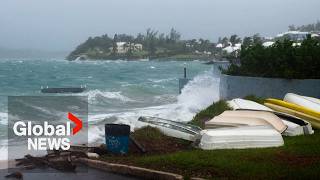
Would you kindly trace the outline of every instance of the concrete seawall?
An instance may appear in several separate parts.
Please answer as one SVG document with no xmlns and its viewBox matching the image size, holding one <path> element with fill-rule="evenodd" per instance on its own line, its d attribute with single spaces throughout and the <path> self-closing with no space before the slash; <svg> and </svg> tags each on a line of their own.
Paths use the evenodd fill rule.
<svg viewBox="0 0 320 180">
<path fill-rule="evenodd" d="M 222 74 L 220 81 L 220 99 L 229 99 L 247 96 L 248 95 L 255 95 L 261 97 L 269 97 L 278 98 L 282 99 L 285 95 L 285 94 L 289 92 L 298 94 L 320 98 L 320 79 L 308 79 L 304 80 L 292 79 L 293 80 L 274 78 L 248 77 L 242 76 L 234 76 L 226 75 Z"/>
</svg>

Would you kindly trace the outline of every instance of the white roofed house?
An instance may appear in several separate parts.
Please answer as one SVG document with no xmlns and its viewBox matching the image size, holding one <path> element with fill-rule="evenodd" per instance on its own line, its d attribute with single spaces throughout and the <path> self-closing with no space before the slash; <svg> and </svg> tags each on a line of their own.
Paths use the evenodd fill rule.
<svg viewBox="0 0 320 180">
<path fill-rule="evenodd" d="M 275 43 L 272 41 L 267 41 L 262 44 L 264 47 L 269 47 L 273 45 Z"/>
<path fill-rule="evenodd" d="M 126 53 L 127 52 L 126 45 L 127 42 L 118 42 L 116 43 L 117 47 L 117 53 L 122 54 Z"/>
<path fill-rule="evenodd" d="M 218 43 L 216 46 L 216 48 L 223 48 L 223 44 L 222 43 Z"/>
<path fill-rule="evenodd" d="M 228 53 L 231 53 L 235 51 L 241 50 L 241 44 L 235 44 L 235 46 L 230 45 L 222 49 Z"/>
<path fill-rule="evenodd" d="M 137 51 L 142 51 L 143 49 L 143 45 L 141 44 L 134 44 L 134 50 Z"/>
<path fill-rule="evenodd" d="M 232 45 L 230 42 L 229 46 L 226 47 L 222 49 L 222 50 L 228 54 L 233 54 L 233 52 L 236 57 L 237 57 L 239 52 L 241 49 L 241 45 L 242 44 L 238 43 L 233 46 Z"/>
<path fill-rule="evenodd" d="M 305 40 L 310 33 L 308 32 L 292 31 L 287 31 L 289 32 L 282 33 L 277 35 L 277 38 L 288 38 L 289 40 L 296 41 L 301 41 Z"/>
<path fill-rule="evenodd" d="M 127 53 L 130 49 L 131 47 L 131 50 L 136 51 L 142 51 L 143 49 L 143 45 L 141 44 L 136 44 L 128 42 L 118 42 L 116 43 L 117 47 L 117 53 L 119 54 L 123 54 Z M 112 50 L 112 47 L 109 49 Z"/>
</svg>

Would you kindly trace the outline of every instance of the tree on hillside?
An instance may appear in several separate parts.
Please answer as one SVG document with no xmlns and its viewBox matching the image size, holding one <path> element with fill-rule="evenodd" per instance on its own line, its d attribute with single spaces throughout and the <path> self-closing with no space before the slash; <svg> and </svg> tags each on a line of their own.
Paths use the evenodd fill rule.
<svg viewBox="0 0 320 180">
<path fill-rule="evenodd" d="M 170 32 L 170 37 L 169 38 L 172 43 L 174 43 L 180 40 L 181 34 L 178 32 L 173 28 L 172 28 Z"/>
<path fill-rule="evenodd" d="M 320 79 L 320 40 L 309 37 L 303 41 L 300 46 L 293 46 L 294 42 L 287 39 L 280 41 L 276 41 L 273 45 L 269 47 L 265 47 L 258 43 L 254 43 L 253 45 L 246 48 L 242 48 L 240 54 L 240 65 L 236 64 L 232 64 L 228 70 L 225 73 L 232 75 L 250 76 L 259 77 L 285 78 L 288 79 Z"/>
<path fill-rule="evenodd" d="M 243 49 L 249 47 L 253 44 L 253 38 L 251 37 L 246 37 L 243 39 L 242 48 Z"/>
<path fill-rule="evenodd" d="M 263 42 L 262 38 L 261 38 L 260 34 L 257 33 L 253 35 L 252 39 L 254 44 L 262 44 Z"/>
<path fill-rule="evenodd" d="M 112 54 L 115 55 L 117 54 L 117 46 L 118 38 L 117 34 L 115 34 L 113 39 L 112 50 Z"/>
<path fill-rule="evenodd" d="M 139 33 L 135 39 L 135 41 L 134 39 L 135 43 L 138 43 L 143 44 L 145 37 L 143 34 Z"/>
<path fill-rule="evenodd" d="M 296 29 L 295 25 L 289 25 L 288 27 L 289 31 L 296 31 Z"/>
<path fill-rule="evenodd" d="M 231 42 L 233 46 L 238 43 L 241 43 L 241 38 L 236 35 L 233 35 L 231 36 L 229 42 L 230 40 L 230 44 Z"/>
<path fill-rule="evenodd" d="M 293 25 L 291 25 L 288 27 L 290 31 L 301 31 L 312 32 L 316 32 L 320 31 L 320 21 L 315 22 L 317 23 L 303 25 L 301 26 L 296 26 L 296 27 Z"/>
<path fill-rule="evenodd" d="M 153 30 L 150 28 L 147 29 L 147 30 L 144 44 L 151 55 L 154 55 L 156 51 L 156 43 L 158 31 Z"/>
</svg>

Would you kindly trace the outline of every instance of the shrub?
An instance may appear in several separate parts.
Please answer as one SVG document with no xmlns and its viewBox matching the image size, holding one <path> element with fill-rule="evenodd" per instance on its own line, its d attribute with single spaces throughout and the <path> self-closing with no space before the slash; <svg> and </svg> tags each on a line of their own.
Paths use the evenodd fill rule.
<svg viewBox="0 0 320 180">
<path fill-rule="evenodd" d="M 276 41 L 273 46 L 268 47 L 264 47 L 259 43 L 251 45 L 252 46 L 242 47 L 240 54 L 240 64 L 231 63 L 230 67 L 222 73 L 233 75 L 247 76 L 260 77 L 280 78 L 293 79 L 320 79 L 320 41 L 309 37 L 302 42 L 300 46 L 292 44 L 295 42 L 286 39 L 282 41 Z"/>
</svg>

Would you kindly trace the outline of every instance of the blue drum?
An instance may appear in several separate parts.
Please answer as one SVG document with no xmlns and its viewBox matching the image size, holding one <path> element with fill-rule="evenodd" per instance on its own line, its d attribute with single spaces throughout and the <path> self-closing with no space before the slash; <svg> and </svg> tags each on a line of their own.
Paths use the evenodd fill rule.
<svg viewBox="0 0 320 180">
<path fill-rule="evenodd" d="M 105 124 L 105 132 L 106 146 L 108 151 L 115 154 L 127 154 L 128 152 L 129 141 L 130 131 L 130 127 L 129 125 L 117 124 Z"/>
</svg>

